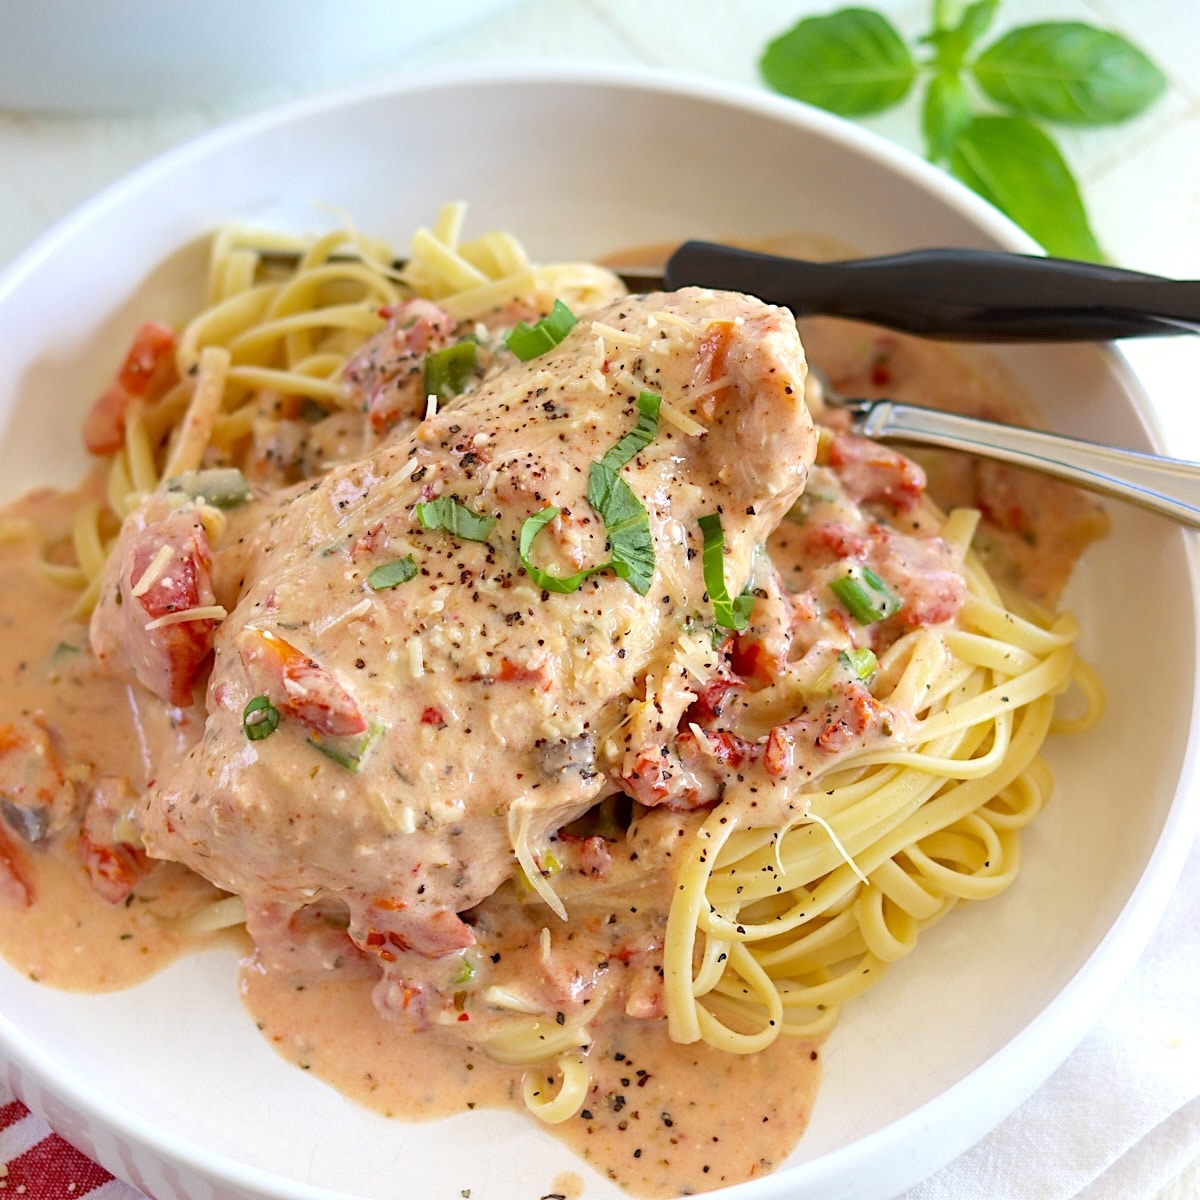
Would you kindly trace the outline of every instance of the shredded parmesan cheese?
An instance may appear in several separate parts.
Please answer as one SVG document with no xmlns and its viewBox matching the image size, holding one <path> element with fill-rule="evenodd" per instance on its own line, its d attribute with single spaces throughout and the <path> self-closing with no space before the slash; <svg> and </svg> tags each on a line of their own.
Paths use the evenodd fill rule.
<svg viewBox="0 0 1200 1200">
<path fill-rule="evenodd" d="M 214 604 L 205 606 L 198 606 L 193 608 L 165 614 L 146 623 L 144 627 L 147 631 L 167 626 L 201 620 L 223 620 L 227 615 L 227 610 L 221 605 Z"/>
<path fill-rule="evenodd" d="M 151 562 L 131 590 L 131 595 L 136 598 L 145 595 L 162 576 L 171 560 L 174 553 L 171 546 L 163 543 L 159 548 Z"/>
</svg>

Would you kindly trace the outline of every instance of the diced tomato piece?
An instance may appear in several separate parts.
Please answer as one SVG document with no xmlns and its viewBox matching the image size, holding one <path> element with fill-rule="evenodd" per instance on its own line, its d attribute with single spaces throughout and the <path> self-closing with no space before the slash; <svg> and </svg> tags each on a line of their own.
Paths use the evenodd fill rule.
<svg viewBox="0 0 1200 1200">
<path fill-rule="evenodd" d="M 139 327 L 114 381 L 93 404 L 83 423 L 83 439 L 88 452 L 97 455 L 112 454 L 120 448 L 124 440 L 126 420 L 131 406 L 138 399 L 153 400 L 172 387 L 178 378 L 175 361 L 176 337 L 171 327 L 157 322 L 146 322 Z"/>
<path fill-rule="evenodd" d="M 238 636 L 238 649 L 244 665 L 253 678 L 264 679 L 267 693 L 276 706 L 315 732 L 331 738 L 364 733 L 368 728 L 368 718 L 349 691 L 327 670 L 294 646 L 270 631 L 246 627 Z"/>
</svg>

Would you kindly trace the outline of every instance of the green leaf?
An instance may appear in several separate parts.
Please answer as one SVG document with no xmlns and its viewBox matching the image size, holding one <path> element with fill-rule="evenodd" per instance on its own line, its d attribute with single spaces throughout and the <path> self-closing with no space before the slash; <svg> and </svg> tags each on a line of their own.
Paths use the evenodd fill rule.
<svg viewBox="0 0 1200 1200">
<path fill-rule="evenodd" d="M 1075 125 L 1101 125 L 1122 121 L 1142 111 L 1165 90 L 1165 77 L 1148 57 L 1121 36 L 1080 22 L 1046 22 L 1013 29 L 985 50 L 972 65 L 972 75 L 980 87 L 995 102 L 1019 114 Z"/>
<path fill-rule="evenodd" d="M 528 361 L 548 351 L 561 342 L 578 321 L 569 308 L 560 300 L 556 299 L 550 313 L 531 326 L 523 321 L 518 322 L 506 339 L 506 345 L 521 361 Z"/>
<path fill-rule="evenodd" d="M 635 402 L 639 415 L 635 428 L 625 435 L 612 447 L 606 453 L 600 461 L 607 467 L 614 471 L 618 471 L 651 442 L 657 433 L 661 397 L 648 391 L 643 391 Z"/>
<path fill-rule="evenodd" d="M 963 65 L 968 51 L 988 29 L 1001 0 L 979 0 L 965 7 L 956 25 L 936 28 L 920 40 L 932 46 L 935 51 L 934 66 L 940 70 L 956 71 Z"/>
<path fill-rule="evenodd" d="M 520 561 L 533 582 L 546 591 L 562 594 L 569 594 L 577 591 L 590 576 L 608 568 L 610 564 L 606 563 L 582 570 L 570 576 L 558 576 L 533 564 L 529 556 L 534 541 L 543 528 L 559 515 L 560 509 L 556 506 L 548 506 L 526 519 L 522 524 L 519 536 L 519 553 Z"/>
<path fill-rule="evenodd" d="M 621 476 L 602 462 L 592 462 L 589 472 L 588 502 L 604 520 L 612 557 L 609 565 L 619 577 L 626 580 L 641 596 L 647 594 L 653 576 L 655 557 L 647 509 Z"/>
<path fill-rule="evenodd" d="M 475 513 L 460 502 L 450 497 L 440 497 L 434 500 L 417 504 L 416 512 L 423 526 L 429 530 L 442 529 L 463 540 L 481 542 L 485 541 L 497 521 L 495 516 Z"/>
<path fill-rule="evenodd" d="M 375 591 L 391 589 L 413 579 L 418 574 L 418 568 L 411 554 L 382 564 L 374 569 L 367 578 L 368 585 Z"/>
<path fill-rule="evenodd" d="M 438 396 L 439 401 L 446 402 L 460 394 L 476 371 L 477 360 L 475 341 L 464 339 L 427 355 L 424 366 L 424 384 L 425 394 Z"/>
<path fill-rule="evenodd" d="M 880 112 L 897 104 L 906 96 L 916 75 L 916 66 L 906 44 L 885 17 L 871 10 L 851 7 L 825 16 L 806 18 L 768 44 L 758 64 L 765 82 L 775 91 L 844 116 L 859 116 Z"/>
<path fill-rule="evenodd" d="M 1021 117 L 985 116 L 976 118 L 960 134 L 948 159 L 953 174 L 1006 214 L 1053 255 L 1104 262 L 1106 258 L 1091 229 L 1076 181 L 1053 140 L 1033 123 Z"/>
<path fill-rule="evenodd" d="M 522 564 L 531 579 L 545 590 L 562 594 L 574 593 L 592 575 L 610 569 L 643 596 L 647 593 L 653 576 L 655 557 L 648 513 L 642 502 L 619 474 L 621 468 L 652 441 L 657 432 L 661 396 L 644 390 L 636 400 L 639 416 L 636 426 L 605 453 L 602 459 L 590 463 L 587 496 L 588 502 L 604 522 L 611 558 L 606 562 L 568 576 L 558 576 L 532 563 L 529 556 L 534 541 L 543 528 L 559 515 L 559 507 L 549 506 L 525 519 L 520 530 L 518 550 Z"/>
<path fill-rule="evenodd" d="M 922 111 L 922 129 L 930 162 L 945 163 L 962 132 L 969 126 L 974 116 L 965 84 L 959 74 L 952 72 L 939 72 L 930 78 L 925 94 Z"/>
<path fill-rule="evenodd" d="M 725 541 L 720 513 L 715 512 L 699 516 L 698 521 L 703 536 L 702 559 L 702 570 L 706 588 L 713 606 L 716 625 L 736 632 L 746 628 L 754 603 L 754 595 L 744 592 L 735 597 L 730 597 L 724 575 L 724 553 Z"/>
</svg>

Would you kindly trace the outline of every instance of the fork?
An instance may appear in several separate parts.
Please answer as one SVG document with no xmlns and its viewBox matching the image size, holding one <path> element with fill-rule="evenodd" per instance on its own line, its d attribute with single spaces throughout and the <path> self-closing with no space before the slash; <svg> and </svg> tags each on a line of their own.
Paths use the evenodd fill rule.
<svg viewBox="0 0 1200 1200">
<path fill-rule="evenodd" d="M 846 397 L 831 386 L 819 368 L 810 365 L 809 371 L 816 376 L 826 405 L 850 413 L 853 431 L 868 438 L 956 450 L 1039 471 L 1103 495 L 1121 499 L 1195 528 L 1200 527 L 1200 463 L 1168 458 L 1033 429 L 891 400 Z"/>
</svg>

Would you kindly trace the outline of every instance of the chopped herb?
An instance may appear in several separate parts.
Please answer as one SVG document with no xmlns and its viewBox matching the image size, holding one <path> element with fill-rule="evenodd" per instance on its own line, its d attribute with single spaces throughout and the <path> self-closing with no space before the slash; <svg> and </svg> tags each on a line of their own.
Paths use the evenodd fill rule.
<svg viewBox="0 0 1200 1200">
<path fill-rule="evenodd" d="M 170 478 L 164 483 L 168 494 L 181 493 L 189 499 L 221 509 L 234 508 L 253 499 L 253 494 L 242 472 L 234 467 L 220 467 L 189 471 Z"/>
<path fill-rule="evenodd" d="M 531 326 L 524 321 L 518 322 L 506 339 L 506 345 L 521 361 L 528 361 L 550 350 L 562 341 L 574 326 L 577 319 L 568 307 L 560 300 L 556 300 L 550 313 Z"/>
<path fill-rule="evenodd" d="M 653 439 L 657 430 L 660 396 L 644 391 L 637 400 L 639 419 L 636 427 L 621 439 L 599 460 L 590 464 L 587 496 L 588 502 L 604 522 L 611 557 L 607 562 L 565 577 L 557 576 L 530 563 L 528 555 L 537 534 L 560 514 L 556 506 L 548 506 L 525 520 L 520 531 L 519 550 L 521 561 L 531 579 L 545 590 L 565 594 L 574 592 L 592 575 L 610 569 L 643 596 L 648 592 L 655 565 L 654 549 L 647 510 L 630 487 L 619 475 L 619 470 Z"/>
<path fill-rule="evenodd" d="M 713 605 L 716 622 L 718 626 L 736 631 L 746 628 L 754 602 L 754 595 L 744 592 L 735 598 L 730 597 L 724 577 L 724 552 L 725 542 L 720 513 L 711 513 L 699 517 L 699 523 L 703 537 L 702 566 L 705 585 Z"/>
<path fill-rule="evenodd" d="M 592 575 L 609 568 L 609 563 L 586 569 L 569 576 L 558 576 L 533 564 L 528 557 L 537 534 L 560 514 L 560 508 L 548 505 L 539 512 L 528 517 L 522 524 L 519 537 L 519 554 L 521 562 L 532 581 L 544 590 L 560 594 L 574 593 Z"/>
<path fill-rule="evenodd" d="M 886 619 L 899 610 L 903 602 L 874 571 L 867 567 L 853 567 L 845 576 L 830 583 L 830 589 L 856 620 L 865 625 Z"/>
<path fill-rule="evenodd" d="M 327 736 L 314 732 L 309 734 L 308 741 L 316 749 L 344 768 L 356 773 L 360 768 L 363 760 L 384 732 L 384 724 L 374 719 L 366 731 L 360 734 L 335 737 Z"/>
<path fill-rule="evenodd" d="M 374 569 L 368 577 L 368 586 L 377 591 L 393 588 L 414 578 L 419 571 L 411 554 L 383 564 Z"/>
<path fill-rule="evenodd" d="M 476 343 L 468 338 L 443 348 L 426 356 L 424 371 L 425 395 L 435 395 L 440 401 L 448 401 L 460 394 L 476 371 Z"/>
<path fill-rule="evenodd" d="M 270 701 L 266 695 L 258 695 L 250 700 L 246 705 L 243 712 L 243 727 L 246 737 L 250 740 L 260 740 L 269 736 L 277 729 L 280 719 L 280 712 Z"/>
<path fill-rule="evenodd" d="M 442 529 L 463 540 L 481 542 L 486 540 L 497 520 L 495 516 L 478 514 L 451 497 L 440 497 L 434 500 L 420 503 L 416 506 L 417 514 L 423 526 L 430 530 Z"/>
<path fill-rule="evenodd" d="M 876 656 L 869 648 L 857 647 L 850 650 L 839 651 L 837 658 L 839 664 L 849 668 L 860 681 L 865 682 L 872 677 L 878 668 L 878 662 Z"/>
<path fill-rule="evenodd" d="M 629 485 L 602 461 L 592 463 L 589 473 L 588 501 L 604 520 L 612 557 L 608 565 L 620 577 L 626 580 L 640 596 L 648 592 L 655 564 L 655 557 L 647 510 Z"/>
<path fill-rule="evenodd" d="M 602 464 L 614 472 L 618 471 L 651 442 L 657 433 L 660 407 L 662 402 L 661 397 L 648 391 L 643 391 L 635 403 L 639 413 L 637 425 L 608 450 L 601 460 Z"/>
</svg>

